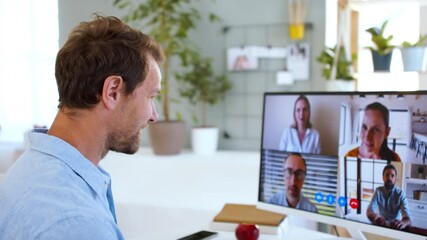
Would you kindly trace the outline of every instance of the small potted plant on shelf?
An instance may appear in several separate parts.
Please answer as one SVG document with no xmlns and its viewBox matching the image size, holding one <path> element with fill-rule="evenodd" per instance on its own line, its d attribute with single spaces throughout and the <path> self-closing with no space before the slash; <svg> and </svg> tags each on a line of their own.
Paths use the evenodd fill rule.
<svg viewBox="0 0 427 240">
<path fill-rule="evenodd" d="M 413 190 L 413 199 L 417 200 L 421 200 L 425 201 L 426 199 L 426 194 L 427 190 L 425 189 L 426 185 L 427 184 L 422 184 L 422 186 L 420 188 Z"/>
<path fill-rule="evenodd" d="M 189 56 L 189 58 L 184 61 L 185 65 L 186 71 L 176 74 L 176 79 L 181 83 L 179 90 L 181 96 L 188 99 L 191 104 L 200 106 L 200 118 L 195 115 L 193 117 L 193 121 L 197 126 L 193 127 L 191 133 L 191 141 L 193 152 L 204 155 L 214 153 L 217 149 L 218 143 L 219 131 L 217 127 L 208 125 L 207 121 L 208 105 L 215 105 L 226 92 L 231 89 L 231 84 L 225 75 L 215 75 L 212 66 L 212 59 L 202 57 L 199 53 L 194 51 Z"/>
<path fill-rule="evenodd" d="M 427 58 L 425 41 L 427 40 L 427 34 L 423 35 L 420 35 L 418 39 L 415 43 L 411 43 L 407 41 L 405 41 L 401 44 L 402 60 L 404 68 L 404 71 L 411 71 L 424 72 L 426 69 L 426 64 Z"/>
<path fill-rule="evenodd" d="M 316 59 L 318 62 L 322 64 L 322 76 L 326 78 L 327 81 L 331 80 L 332 74 L 335 70 L 335 76 L 332 80 L 331 84 L 327 84 L 327 90 L 339 90 L 354 91 L 354 77 L 350 68 L 356 59 L 356 55 L 354 53 L 351 57 L 351 61 L 347 59 L 344 47 L 342 45 L 337 53 L 337 48 L 336 46 L 332 48 L 326 46 L 324 49 Z M 334 87 L 334 86 L 338 84 L 338 87 Z M 336 60 L 336 67 L 334 62 Z M 335 60 L 335 56 L 338 58 Z"/>
<path fill-rule="evenodd" d="M 366 47 L 371 50 L 372 58 L 373 59 L 374 71 L 390 71 L 390 66 L 392 55 L 393 50 L 395 47 L 390 43 L 394 35 L 384 36 L 384 32 L 387 25 L 388 21 L 385 21 L 380 28 L 374 27 L 365 30 L 371 34 L 371 39 L 375 46 L 373 47 Z"/>
</svg>

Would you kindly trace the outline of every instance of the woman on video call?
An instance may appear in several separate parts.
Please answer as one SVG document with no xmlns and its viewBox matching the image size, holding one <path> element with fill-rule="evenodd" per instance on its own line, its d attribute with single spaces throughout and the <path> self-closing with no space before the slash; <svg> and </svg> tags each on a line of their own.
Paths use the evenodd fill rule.
<svg viewBox="0 0 427 240">
<path fill-rule="evenodd" d="M 319 154 L 321 149 L 320 146 L 320 140 L 318 131 L 313 128 L 310 119 L 310 104 L 306 96 L 302 95 L 295 100 L 293 115 L 294 119 L 294 123 L 290 127 L 285 129 L 282 135 L 279 146 L 279 150 L 290 152 L 294 152 L 311 153 Z"/>
<path fill-rule="evenodd" d="M 391 129 L 389 126 L 389 110 L 382 104 L 378 102 L 374 102 L 366 106 L 361 129 L 361 138 L 362 144 L 358 147 L 351 150 L 345 156 L 364 158 L 376 159 L 380 159 L 392 161 L 401 161 L 399 155 L 388 147 L 387 142 L 387 138 L 389 135 Z"/>
</svg>

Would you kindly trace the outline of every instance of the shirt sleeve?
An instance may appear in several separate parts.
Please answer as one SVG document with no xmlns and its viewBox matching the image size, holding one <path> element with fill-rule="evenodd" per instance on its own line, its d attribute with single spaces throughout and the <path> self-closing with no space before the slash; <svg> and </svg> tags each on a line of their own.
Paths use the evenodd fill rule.
<svg viewBox="0 0 427 240">
<path fill-rule="evenodd" d="M 376 213 L 378 212 L 378 196 L 379 192 L 378 189 L 376 189 L 370 203 L 369 204 L 367 208 L 367 211 L 370 211 Z"/>
<path fill-rule="evenodd" d="M 319 154 L 320 154 L 321 150 L 321 145 L 319 133 L 316 129 L 316 131 L 314 131 L 315 135 L 315 144 L 316 144 L 314 149 L 314 153 Z"/>
<path fill-rule="evenodd" d="M 269 203 L 278 205 L 282 205 L 283 193 L 281 192 L 279 192 L 277 193 L 270 198 Z"/>
<path fill-rule="evenodd" d="M 106 240 L 118 240 L 124 239 L 117 226 L 112 226 L 111 223 L 106 220 L 104 221 L 98 218 L 82 217 L 72 217 L 60 221 L 54 224 L 44 231 L 39 234 L 36 238 L 38 240 L 58 239 L 67 240 L 76 240 L 74 239 L 85 240 L 101 239 Z"/>
<path fill-rule="evenodd" d="M 406 196 L 402 190 L 401 195 L 401 210 L 402 218 L 406 217 L 410 218 L 409 206 Z"/>
<path fill-rule="evenodd" d="M 279 150 L 284 151 L 285 151 L 285 149 L 287 145 L 287 141 L 289 129 L 287 128 L 283 131 L 279 145 Z"/>
</svg>

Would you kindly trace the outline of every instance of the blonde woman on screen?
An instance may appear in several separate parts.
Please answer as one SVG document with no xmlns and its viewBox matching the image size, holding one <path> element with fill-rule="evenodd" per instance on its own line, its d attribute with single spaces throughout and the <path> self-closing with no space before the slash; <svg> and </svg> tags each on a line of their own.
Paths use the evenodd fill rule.
<svg viewBox="0 0 427 240">
<path fill-rule="evenodd" d="M 295 100 L 293 115 L 294 119 L 294 123 L 290 127 L 285 129 L 282 135 L 279 146 L 279 150 L 290 152 L 312 153 L 319 154 L 321 150 L 319 133 L 316 129 L 312 128 L 312 125 L 310 121 L 310 104 L 306 96 L 301 95 Z"/>
</svg>

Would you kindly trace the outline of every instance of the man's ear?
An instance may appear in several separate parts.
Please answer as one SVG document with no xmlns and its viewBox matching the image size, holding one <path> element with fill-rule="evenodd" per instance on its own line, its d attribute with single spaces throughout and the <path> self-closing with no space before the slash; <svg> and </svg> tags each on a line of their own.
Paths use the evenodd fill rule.
<svg viewBox="0 0 427 240">
<path fill-rule="evenodd" d="M 120 101 L 121 93 L 123 92 L 124 84 L 123 80 L 121 76 L 112 75 L 107 77 L 104 82 L 101 99 L 107 109 L 113 109 L 117 106 L 119 99 Z"/>
</svg>

